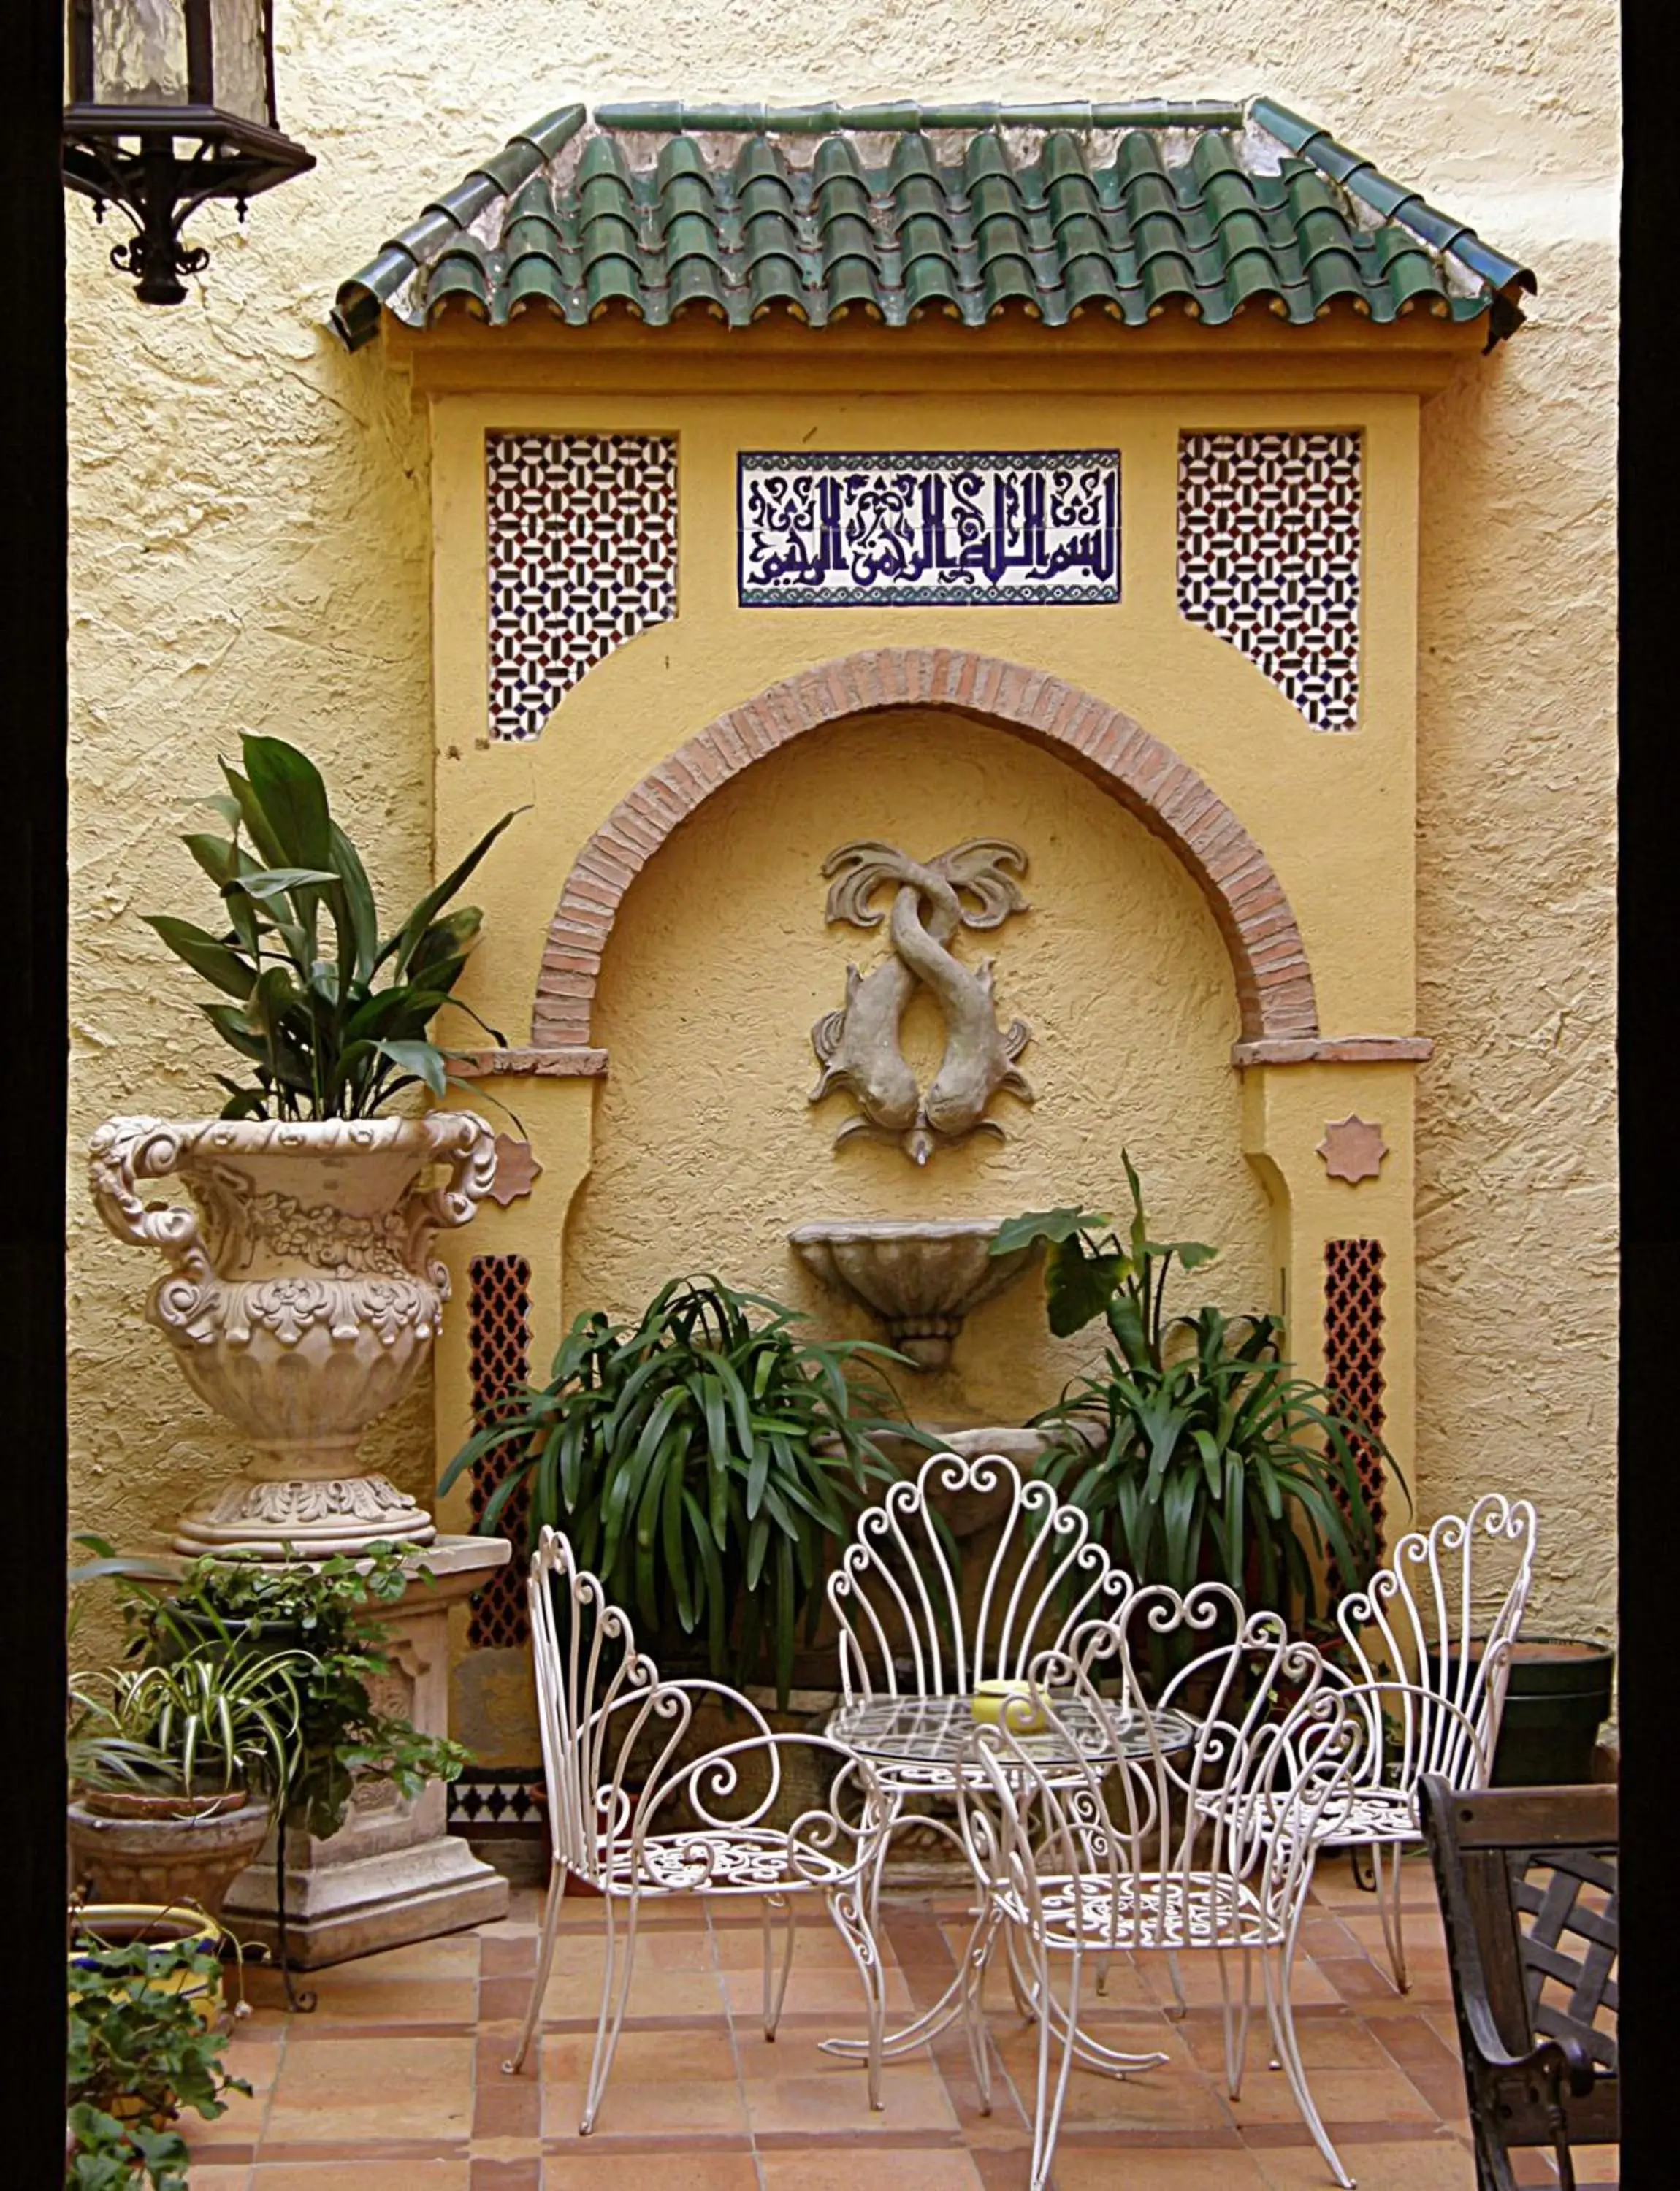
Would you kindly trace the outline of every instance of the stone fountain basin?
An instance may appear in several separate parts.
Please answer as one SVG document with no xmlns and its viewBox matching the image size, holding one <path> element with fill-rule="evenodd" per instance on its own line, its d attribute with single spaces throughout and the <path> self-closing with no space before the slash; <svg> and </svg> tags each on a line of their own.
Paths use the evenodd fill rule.
<svg viewBox="0 0 1680 2191">
<path fill-rule="evenodd" d="M 1005 1220 L 993 1218 L 944 1221 L 822 1221 L 797 1227 L 788 1238 L 807 1267 L 832 1289 L 862 1304 L 886 1323 L 891 1343 L 923 1370 L 943 1369 L 965 1316 L 1011 1283 L 1042 1252 L 1038 1242 L 995 1258 L 988 1251 Z"/>
</svg>

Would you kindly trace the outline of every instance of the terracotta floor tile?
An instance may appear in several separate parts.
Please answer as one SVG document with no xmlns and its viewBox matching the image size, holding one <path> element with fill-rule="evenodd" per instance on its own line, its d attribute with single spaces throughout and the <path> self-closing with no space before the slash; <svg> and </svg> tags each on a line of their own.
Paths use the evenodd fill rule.
<svg viewBox="0 0 1680 2191">
<path fill-rule="evenodd" d="M 487 2139 L 513 2137 L 536 2138 L 541 2135 L 541 2090 L 536 2078 L 524 2074 L 510 2075 L 498 2074 L 495 2067 L 487 2076 L 481 2064 L 475 2092 L 471 2131 L 476 2149 L 481 2148 Z"/>
<path fill-rule="evenodd" d="M 1575 2166 L 1580 2191 L 1591 2191 L 1593 2186 L 1620 2183 L 1620 2148 L 1613 2146 L 1583 2146 L 1574 2148 Z"/>
<path fill-rule="evenodd" d="M 322 1972 L 310 1982 L 317 1993 L 317 2008 L 305 2017 L 298 2018 L 293 2038 L 307 2040 L 327 2029 L 354 2023 L 390 2024 L 418 2023 L 473 2025 L 478 2012 L 480 1985 L 476 1974 L 398 1978 L 390 1976 L 365 1977 L 357 1965 Z"/>
<path fill-rule="evenodd" d="M 888 2065 L 883 2078 L 884 2108 L 878 2112 L 869 2108 L 863 2069 L 818 2056 L 822 2066 L 810 2074 L 749 2078 L 745 2090 L 749 2115 L 754 2132 L 852 2133 L 877 2137 L 911 2130 L 956 2130 L 958 2120 L 942 2080 L 930 2062 L 908 2062 Z"/>
<path fill-rule="evenodd" d="M 1391 2072 L 1394 2063 L 1370 2028 L 1348 2011 L 1337 2015 L 1297 2017 L 1296 2032 L 1303 2062 L 1309 2074 L 1320 2068 L 1358 2069 L 1379 2072 Z M 1187 2020 L 1180 2028 L 1199 2067 L 1207 2074 L 1222 2079 L 1224 2073 L 1223 2034 L 1220 2018 Z M 1257 2010 L 1250 2020 L 1246 2053 L 1247 2074 L 1269 2074 L 1273 2040 L 1263 2012 Z"/>
<path fill-rule="evenodd" d="M 351 1979 L 359 1984 L 386 1980 L 407 1982 L 436 1978 L 476 1978 L 479 1969 L 480 1948 L 477 1933 L 468 1932 L 384 1950 L 312 1973 L 307 1982 L 323 1995 L 339 1978 Z"/>
<path fill-rule="evenodd" d="M 542 2160 L 541 2191 L 652 2191 L 656 2184 L 658 2191 L 758 2191 L 759 2174 L 751 2154 L 686 2150 L 675 2143 L 669 2149 L 625 2154 L 582 2151 L 575 2154 L 545 2150 Z"/>
<path fill-rule="evenodd" d="M 1332 2135 L 1338 2122 L 1438 2122 L 1436 2111 L 1409 2081 L 1392 2066 L 1375 2068 L 1307 2067 L 1307 2082 L 1316 2107 Z M 1240 2099 L 1228 2103 L 1239 2127 L 1257 2122 L 1296 2122 L 1301 2119 L 1285 2075 L 1262 2067 L 1245 2076 Z"/>
<path fill-rule="evenodd" d="M 257 2012 L 238 2026 L 230 2060 L 258 2089 L 214 2125 L 187 2119 L 200 2191 L 1022 2191 L 1037 2038 L 1015 2010 L 1001 1955 L 994 1957 L 986 1990 L 995 2110 L 982 2117 L 961 2029 L 886 2069 L 886 2111 L 868 2110 L 862 2068 L 823 2055 L 820 2040 L 863 2030 L 862 1987 L 845 1944 L 819 1909 L 801 1912 L 783 2027 L 772 2046 L 760 2029 L 761 1934 L 752 1905 L 649 1904 L 641 1929 L 629 2013 L 595 2139 L 576 2137 L 605 1956 L 602 1903 L 573 1895 L 562 1908 L 539 2054 L 516 2081 L 500 2075 L 526 2004 L 539 1902 L 527 1892 L 498 1925 L 313 1974 L 321 2004 L 312 2017 L 284 2012 L 276 1973 L 253 1967 L 247 1990 Z M 1119 2081 L 1074 2069 L 1055 2182 L 1070 2191 L 1304 2191 L 1328 2182 L 1280 2073 L 1269 2070 L 1270 2040 L 1257 1983 L 1242 2100 L 1224 2099 L 1218 1966 L 1200 1953 L 1180 1959 L 1189 2014 L 1170 2014 L 1171 1991 L 1162 1956 L 1114 1957 L 1107 1998 L 1096 1995 L 1088 1960 L 1079 2012 L 1086 2029 L 1109 2045 L 1166 2054 L 1165 2066 Z M 1407 1872 L 1408 1942 L 1417 1983 L 1404 1996 L 1387 1982 L 1376 1904 L 1329 1862 L 1320 1869 L 1295 1980 L 1298 2031 L 1313 2093 L 1364 2191 L 1472 2191 L 1474 2168 L 1462 2137 L 1463 2093 L 1446 1969 L 1427 1869 Z M 943 1992 L 970 1933 L 969 1896 L 889 1895 L 880 1927 L 892 2022 Z M 1615 2154 L 1582 2157 L 1582 2191 L 1617 2181 Z"/>
<path fill-rule="evenodd" d="M 862 2160 L 869 2191 L 983 2191 L 982 2179 L 969 2154 L 959 2152 L 917 2149 L 893 2151 L 873 2145 Z M 766 2153 L 760 2160 L 764 2191 L 857 2191 L 861 2159 L 855 2148 L 832 2152 Z"/>
<path fill-rule="evenodd" d="M 539 2153 L 513 2157 L 497 2153 L 474 2153 L 470 2177 L 470 2191 L 543 2191 L 543 2162 Z"/>
<path fill-rule="evenodd" d="M 341 2042 L 288 2046 L 275 2087 L 265 2136 L 274 2142 L 344 2142 L 356 2139 L 464 2140 L 470 2127 L 474 2045 L 470 2038 L 345 2039 Z"/>
<path fill-rule="evenodd" d="M 801 1926 L 796 1937 L 794 1970 L 842 1970 L 855 1975 L 856 1965 L 850 1949 L 834 1926 L 826 1925 L 820 1929 Z M 718 1966 L 726 1972 L 760 1972 L 763 1961 L 762 1936 L 756 1925 L 751 1927 L 715 1928 L 713 1935 Z M 781 1955 L 780 1933 L 777 1937 L 777 1956 Z"/>
<path fill-rule="evenodd" d="M 612 2063 L 612 2087 L 651 2082 L 724 2080 L 733 2083 L 736 2074 L 735 2054 L 727 2027 L 720 2017 L 708 2028 L 640 2032 L 626 2029 L 621 2034 Z M 545 2036 L 543 2042 L 543 2074 L 544 2081 L 581 2085 L 586 2081 L 594 2050 L 594 2033 Z"/>
<path fill-rule="evenodd" d="M 537 1942 L 534 1935 L 523 1932 L 515 1935 L 493 1937 L 485 1934 L 480 1937 L 481 1960 L 480 1966 L 481 1975 L 487 1978 L 525 1974 L 533 1972 Z"/>
<path fill-rule="evenodd" d="M 1102 2150 L 1083 2149 L 1072 2144 L 1057 2148 L 1055 2167 L 1056 2191 L 1115 2191 L 1123 2183 L 1125 2191 L 1266 2191 L 1266 2180 L 1251 2154 L 1240 2151 L 1111 2146 Z"/>
<path fill-rule="evenodd" d="M 643 1967 L 639 1957 L 629 1998 L 627 2024 L 651 2017 L 722 2018 L 726 2012 L 720 1974 L 709 1970 L 660 1973 Z M 598 1967 L 591 1976 L 555 1971 L 543 1997 L 542 2017 L 545 2026 L 559 2021 L 586 2024 L 593 2030 L 600 2008 L 601 1974 Z"/>
<path fill-rule="evenodd" d="M 1169 2040 L 1162 2045 L 1171 2058 L 1163 2066 L 1120 2080 L 1075 2067 L 1068 2080 L 1062 2120 L 1070 2125 L 1138 2131 L 1231 2130 L 1232 2117 L 1218 2088 L 1196 2069 L 1187 2052 Z M 1037 2045 L 1035 2035 L 1023 2032 L 1005 2040 L 998 2049 L 1024 2112 L 1029 2119 L 1036 2075 Z M 1057 2065 L 1052 2052 L 1052 2074 Z"/>
<path fill-rule="evenodd" d="M 597 2115 L 598 2130 L 620 2135 L 744 2131 L 748 2125 L 745 2107 L 733 2070 L 726 2078 L 691 2080 L 674 2078 L 620 2080 L 616 2066 Z M 567 2138 L 578 2133 L 586 2086 L 581 2075 L 574 2083 L 552 2080 L 545 2074 L 543 2086 L 542 2119 L 544 2138 Z"/>
<path fill-rule="evenodd" d="M 354 2191 L 470 2191 L 470 2165 L 464 2157 L 458 2160 L 351 2160 L 340 2157 L 314 2162 L 289 2162 L 258 2165 L 251 2177 L 251 2191 L 334 2191 L 334 2186 Z M 200 2183 L 208 2184 L 209 2172 L 193 2168 L 191 2191 L 199 2191 Z"/>
<path fill-rule="evenodd" d="M 862 2032 L 864 2013 L 863 1981 L 853 1965 L 844 1969 L 812 1967 L 796 1960 L 788 1982 L 783 2012 L 791 2015 L 821 2013 L 841 2019 L 835 2028 Z M 745 2029 L 760 2024 L 763 1995 L 761 1972 L 737 1969 L 721 1972 L 723 1995 L 732 2017 Z M 911 1995 L 903 1972 L 893 1966 L 885 1972 L 889 2029 L 896 2012 L 901 2017 L 910 2007 Z"/>
<path fill-rule="evenodd" d="M 1466 2148 L 1455 2140 L 1444 2138 L 1436 2141 L 1348 2144 L 1340 2148 L 1344 2165 L 1356 2178 L 1359 2191 L 1476 2191 L 1475 2164 Z M 1257 2149 L 1255 2156 L 1267 2191 L 1326 2191 L 1331 2178 L 1315 2146 Z"/>
</svg>

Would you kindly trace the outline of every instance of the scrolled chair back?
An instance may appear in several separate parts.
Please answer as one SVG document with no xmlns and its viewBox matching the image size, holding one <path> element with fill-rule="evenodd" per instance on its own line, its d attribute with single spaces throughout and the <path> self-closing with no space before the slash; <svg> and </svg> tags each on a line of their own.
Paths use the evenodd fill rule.
<svg viewBox="0 0 1680 2191">
<path fill-rule="evenodd" d="M 638 1806 L 630 1839 L 630 1858 L 637 1875 L 717 1892 L 760 1892 L 788 1880 L 831 1887 L 840 1875 L 855 1882 L 891 1812 L 868 1762 L 823 1734 L 765 1729 L 709 1751 L 669 1774 Z M 797 1804 L 791 1818 L 777 1815 Z"/>
<path fill-rule="evenodd" d="M 1290 1637 L 1277 1614 L 1246 1612 L 1228 1585 L 1208 1583 L 1182 1596 L 1163 1585 L 1136 1590 L 1113 1619 L 1093 1621 L 1033 1662 L 1031 1701 L 1046 1726 L 1035 1734 L 1026 1704 L 1005 1708 L 996 1729 L 977 1729 L 975 1745 L 994 1798 L 999 1826 L 973 1816 L 976 1853 L 1002 1867 L 1028 1909 L 1047 1881 L 1085 1880 L 1092 1916 L 1087 1946 L 1256 1945 L 1256 1908 L 1270 1931 L 1285 1923 L 1304 1895 L 1318 1840 L 1345 1816 L 1367 1732 L 1314 1644 Z M 1150 1642 L 1181 1630 L 1199 1636 L 1226 1634 L 1181 1669 L 1157 1697 L 1146 1671 Z M 1048 1756 L 1078 1751 L 1078 1772 L 1046 1771 Z M 1107 1719 L 1114 1734 L 1088 1733 Z"/>
<path fill-rule="evenodd" d="M 1422 1772 L 1440 1772 L 1459 1785 L 1466 1719 L 1489 1756 L 1496 1744 L 1508 1680 L 1511 1653 L 1518 1636 L 1532 1584 L 1537 1530 L 1536 1512 L 1531 1502 L 1490 1492 L 1478 1499 L 1466 1515 L 1443 1515 L 1426 1531 L 1410 1532 L 1396 1541 L 1385 1564 L 1364 1588 L 1341 1599 L 1335 1616 L 1358 1679 L 1393 1687 L 1400 1721 L 1399 1750 L 1410 1764 L 1408 1784 Z M 1490 1560 L 1514 1553 L 1514 1568 L 1485 1625 L 1484 1648 L 1473 1657 L 1467 1648 L 1486 1598 L 1483 1585 Z M 1451 1711 L 1435 1710 L 1437 1699 L 1444 1699 Z"/>
<path fill-rule="evenodd" d="M 736 1693 L 704 1679 L 662 1680 L 654 1659 L 638 1647 L 629 1615 L 610 1599 L 600 1577 L 580 1566 L 565 1534 L 544 1527 L 531 1562 L 528 1599 L 551 1845 L 555 1860 L 578 1878 L 597 1885 L 624 1862 L 641 1809 L 658 1798 L 678 1770 L 678 1750 L 691 1730 L 698 1704 L 714 1694 L 745 1717 L 755 1734 L 769 1735 L 768 1723 L 756 1708 Z"/>
<path fill-rule="evenodd" d="M 1023 1476 L 1006 1456 L 931 1454 L 914 1477 L 901 1478 L 857 1517 L 853 1536 L 828 1580 L 828 1596 L 837 1623 L 841 1684 L 846 1698 L 969 1693 L 984 1680 L 1023 1678 L 1035 1653 L 1063 1638 L 1080 1619 L 1119 1609 L 1132 1585 L 1094 1538 L 1084 1511 L 1060 1500 L 1049 1482 Z M 965 1618 L 957 1568 L 937 1512 L 937 1495 L 999 1493 L 1005 1497 L 1000 1539 L 985 1575 L 977 1613 Z"/>
</svg>

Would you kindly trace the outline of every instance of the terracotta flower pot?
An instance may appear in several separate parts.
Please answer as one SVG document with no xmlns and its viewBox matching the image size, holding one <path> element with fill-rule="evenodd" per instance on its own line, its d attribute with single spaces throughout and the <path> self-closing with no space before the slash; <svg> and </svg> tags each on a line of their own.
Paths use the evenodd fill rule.
<svg viewBox="0 0 1680 2191">
<path fill-rule="evenodd" d="M 71 1884 L 86 1886 L 98 1902 L 174 1909 L 190 1907 L 215 1918 L 232 1881 L 255 1858 L 272 1823 L 270 1807 L 237 1792 L 201 1796 L 146 1796 L 85 1791 L 67 1807 Z"/>
<path fill-rule="evenodd" d="M 487 1122 L 467 1112 L 438 1112 L 424 1117 L 308 1123 L 113 1118 L 90 1142 L 90 1187 L 102 1217 L 120 1239 L 162 1251 L 169 1266 L 148 1295 L 146 1317 L 170 1343 L 193 1391 L 242 1431 L 258 1450 L 255 1467 L 182 1518 L 174 1544 L 183 1553 L 247 1548 L 271 1557 L 359 1552 L 378 1539 L 428 1544 L 436 1534 L 430 1514 L 381 1475 L 358 1472 L 356 1451 L 365 1428 L 404 1396 L 430 1352 L 448 1291 L 447 1274 L 430 1252 L 436 1231 L 468 1223 L 495 1177 L 494 1136 Z M 174 1176 L 186 1188 L 196 1209 L 153 1200 L 150 1183 Z M 450 1167 L 446 1185 L 425 1186 L 422 1176 L 440 1164 Z"/>
</svg>

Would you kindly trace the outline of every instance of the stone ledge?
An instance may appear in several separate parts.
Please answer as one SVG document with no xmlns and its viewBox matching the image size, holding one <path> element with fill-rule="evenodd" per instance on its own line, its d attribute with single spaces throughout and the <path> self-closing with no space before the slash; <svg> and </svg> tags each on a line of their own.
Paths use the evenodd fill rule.
<svg viewBox="0 0 1680 2191">
<path fill-rule="evenodd" d="M 469 1053 L 453 1064 L 457 1076 L 468 1079 L 506 1075 L 550 1078 L 606 1078 L 609 1060 L 606 1050 L 583 1046 L 548 1046 L 487 1050 Z"/>
<path fill-rule="evenodd" d="M 1350 1064 L 1422 1063 L 1432 1056 L 1434 1045 L 1431 1038 L 1361 1035 L 1341 1037 L 1267 1038 L 1239 1040 L 1232 1045 L 1231 1062 L 1238 1067 L 1307 1064 Z"/>
</svg>

